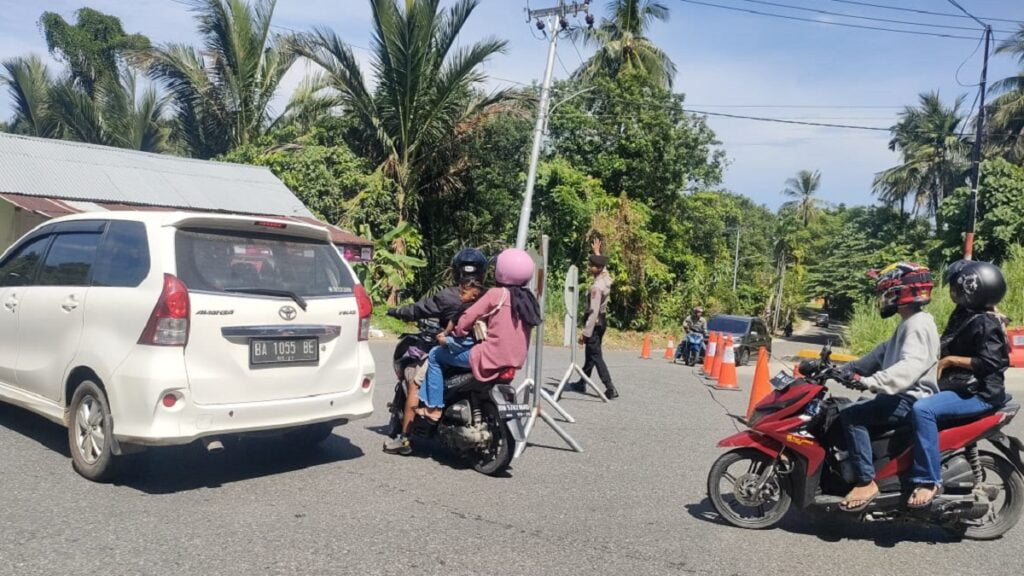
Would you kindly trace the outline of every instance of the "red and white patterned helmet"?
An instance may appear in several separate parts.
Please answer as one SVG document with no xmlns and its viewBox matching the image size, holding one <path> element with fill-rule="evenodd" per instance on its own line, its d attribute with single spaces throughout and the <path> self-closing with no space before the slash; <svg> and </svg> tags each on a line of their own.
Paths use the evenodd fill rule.
<svg viewBox="0 0 1024 576">
<path fill-rule="evenodd" d="M 934 284 L 930 270 L 926 267 L 912 262 L 899 262 L 890 265 L 880 270 L 870 270 L 867 275 L 876 281 L 875 288 L 878 299 L 879 310 L 882 317 L 886 318 L 895 314 L 900 306 L 915 304 L 923 307 L 930 302 Z"/>
</svg>

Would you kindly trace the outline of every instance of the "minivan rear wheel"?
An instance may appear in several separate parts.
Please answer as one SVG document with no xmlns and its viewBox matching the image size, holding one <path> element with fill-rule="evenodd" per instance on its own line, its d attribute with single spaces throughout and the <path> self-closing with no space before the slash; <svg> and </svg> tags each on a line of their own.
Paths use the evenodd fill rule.
<svg viewBox="0 0 1024 576">
<path fill-rule="evenodd" d="M 114 478 L 119 471 L 120 457 L 113 455 L 113 444 L 112 423 L 107 397 L 101 387 L 93 381 L 85 380 L 76 388 L 69 406 L 68 435 L 73 467 L 81 476 L 96 482 L 105 482 Z"/>
</svg>

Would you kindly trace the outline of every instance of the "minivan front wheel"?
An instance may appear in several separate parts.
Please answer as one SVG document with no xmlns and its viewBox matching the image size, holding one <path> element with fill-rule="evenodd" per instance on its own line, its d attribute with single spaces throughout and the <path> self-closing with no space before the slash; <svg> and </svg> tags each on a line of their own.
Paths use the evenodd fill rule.
<svg viewBox="0 0 1024 576">
<path fill-rule="evenodd" d="M 92 481 L 101 482 L 109 481 L 118 473 L 119 458 L 113 454 L 112 420 L 110 414 L 109 405 L 104 391 L 94 382 L 87 380 L 79 384 L 74 393 L 69 408 L 68 435 L 73 467 L 80 475 Z"/>
</svg>

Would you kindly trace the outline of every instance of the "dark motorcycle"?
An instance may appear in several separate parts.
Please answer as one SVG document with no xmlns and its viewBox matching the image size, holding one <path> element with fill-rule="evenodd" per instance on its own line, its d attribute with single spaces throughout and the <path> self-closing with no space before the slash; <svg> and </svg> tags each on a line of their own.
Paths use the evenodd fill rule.
<svg viewBox="0 0 1024 576">
<path fill-rule="evenodd" d="M 801 378 L 793 378 L 784 373 L 772 379 L 774 391 L 758 404 L 748 423 L 750 429 L 720 441 L 718 446 L 732 448 L 714 463 L 708 477 L 708 493 L 715 510 L 729 523 L 740 528 L 763 529 L 777 525 L 792 505 L 827 514 L 854 514 L 838 508 L 852 486 L 853 476 L 838 415 L 851 400 L 831 396 L 825 384 L 830 380 L 861 391 L 863 385 L 845 380 L 830 361 L 830 347 L 824 348 L 820 360 L 806 361 L 800 365 Z M 941 421 L 939 439 L 942 456 L 943 491 L 928 507 L 913 510 L 905 505 L 913 488 L 906 476 L 911 465 L 913 437 L 910 427 L 872 431 L 872 443 L 880 495 L 858 515 L 863 521 L 910 521 L 939 526 L 968 538 L 982 540 L 999 538 L 1017 523 L 1024 506 L 1024 464 L 1021 459 L 1022 443 L 1002 431 L 1021 408 L 1014 402 L 979 416 Z M 986 452 L 978 446 L 983 440 L 995 450 Z"/>
<path fill-rule="evenodd" d="M 516 371 L 510 370 L 494 381 L 484 383 L 476 380 L 471 373 L 463 370 L 453 370 L 445 373 L 444 413 L 438 423 L 417 415 L 410 426 L 409 436 L 425 438 L 439 437 L 445 446 L 471 461 L 474 470 L 487 475 L 500 475 L 508 468 L 515 452 L 517 442 L 525 442 L 523 420 L 531 413 L 529 404 L 518 403 L 515 388 L 511 385 Z M 397 378 L 393 400 L 387 405 L 391 414 L 389 436 L 395 438 L 401 431 L 403 414 L 407 396 L 407 384 L 421 364 L 426 361 L 430 349 L 437 345 L 436 338 L 441 329 L 434 321 L 419 321 L 419 333 L 402 334 L 393 356 L 393 364 Z"/>
</svg>

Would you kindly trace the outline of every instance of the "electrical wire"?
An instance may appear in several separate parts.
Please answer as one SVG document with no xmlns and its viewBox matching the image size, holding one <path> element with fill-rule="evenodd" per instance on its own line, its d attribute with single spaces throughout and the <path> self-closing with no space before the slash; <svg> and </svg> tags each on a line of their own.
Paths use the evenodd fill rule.
<svg viewBox="0 0 1024 576">
<path fill-rule="evenodd" d="M 959 79 L 959 74 L 964 65 L 972 58 L 976 55 L 985 38 L 984 33 L 979 39 L 978 43 L 974 49 L 960 64 L 957 68 L 955 74 L 955 80 L 961 87 L 974 88 L 980 86 L 980 83 L 974 84 L 965 84 Z"/>
<path fill-rule="evenodd" d="M 933 16 L 960 18 L 974 18 L 971 16 L 967 16 L 959 14 L 944 12 L 940 12 L 911 8 L 873 3 L 853 0 L 830 0 L 838 3 L 863 6 L 898 11 L 909 12 Z M 1003 18 L 989 17 L 983 17 L 984 20 L 992 21 L 1007 22 L 1017 24 L 1022 24 L 1017 20 Z"/>
<path fill-rule="evenodd" d="M 809 18 L 805 18 L 724 5 L 696 0 L 677 0 L 685 3 L 741 12 L 757 15 L 811 23 L 867 30 L 880 31 L 952 39 L 976 40 L 976 36 L 968 36 L 942 33 L 938 32 L 929 32 L 872 26 L 847 23 L 825 21 Z"/>
<path fill-rule="evenodd" d="M 974 31 L 977 27 L 969 26 L 963 26 L 929 23 L 905 20 L 899 20 L 835 12 L 813 8 L 763 0 L 740 0 L 748 3 L 771 6 L 789 9 L 816 13 L 824 15 L 894 24 L 958 30 L 963 30 Z M 993 30 L 996 32 L 1013 34 L 1015 31 L 1007 30 Z"/>
</svg>

